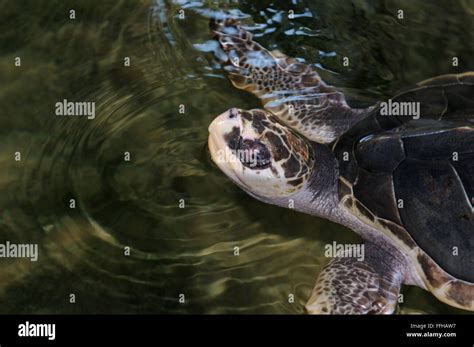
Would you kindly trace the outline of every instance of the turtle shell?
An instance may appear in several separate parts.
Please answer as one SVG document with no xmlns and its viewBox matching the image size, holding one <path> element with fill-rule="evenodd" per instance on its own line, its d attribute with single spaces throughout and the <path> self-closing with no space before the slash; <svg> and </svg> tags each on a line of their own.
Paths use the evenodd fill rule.
<svg viewBox="0 0 474 347">
<path fill-rule="evenodd" d="M 339 163 L 339 198 L 343 206 L 360 219 L 388 235 L 413 258 L 423 275 L 429 289 L 436 290 L 445 286 L 440 296 L 458 295 L 457 301 L 468 301 L 454 304 L 460 307 L 474 305 L 474 207 L 474 72 L 461 75 L 450 75 L 438 77 L 421 83 L 415 88 L 390 99 L 392 103 L 419 103 L 419 119 L 407 116 L 387 116 L 381 105 L 343 135 L 334 145 L 333 149 Z M 468 294 L 456 292 L 446 293 L 448 283 L 454 286 L 453 278 L 469 284 Z M 453 301 L 451 297 L 443 301 Z"/>
</svg>

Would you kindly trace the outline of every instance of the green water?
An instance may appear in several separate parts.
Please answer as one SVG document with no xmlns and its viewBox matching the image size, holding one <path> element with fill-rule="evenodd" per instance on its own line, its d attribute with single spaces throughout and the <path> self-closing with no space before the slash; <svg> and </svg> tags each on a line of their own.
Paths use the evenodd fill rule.
<svg viewBox="0 0 474 347">
<path fill-rule="evenodd" d="M 30 1 L 0 0 L 0 242 L 38 243 L 40 256 L 36 263 L 26 259 L 0 259 L 0 313 L 302 313 L 318 273 L 327 260 L 323 252 L 325 243 L 360 241 L 351 231 L 323 220 L 257 202 L 235 187 L 209 160 L 206 145 L 208 125 L 214 117 L 232 106 L 251 108 L 260 106 L 257 99 L 233 88 L 210 52 L 208 18 L 215 11 L 229 10 L 254 29 L 256 40 L 272 49 L 277 48 L 314 66 L 326 81 L 341 88 L 353 105 L 368 105 L 431 76 L 474 69 L 474 1 L 295 1 Z M 459 313 L 418 288 L 404 287 L 401 313 Z M 55 116 L 55 103 L 63 100 L 96 102 L 96 118 Z M 350 67 L 342 66 L 343 57 L 350 58 Z M 404 10 L 404 19 L 396 19 L 398 9 Z M 452 67 L 452 57 L 459 57 L 459 66 Z M 295 294 L 295 303 L 288 303 L 288 294 Z M 288 19 L 288 10 L 293 10 L 297 18 Z M 179 303 L 179 294 L 185 294 L 185 304 Z M 130 161 L 124 160 L 124 152 L 130 152 Z M 70 199 L 75 199 L 76 207 L 70 209 Z M 234 255 L 234 247 L 239 247 L 241 255 Z M 70 9 L 75 10 L 75 19 L 70 19 Z M 16 57 L 21 58 L 21 66 L 15 66 Z M 124 66 L 125 57 L 130 58 L 130 66 Z M 184 20 L 178 17 L 184 8 Z M 18 151 L 22 160 L 14 160 Z"/>
</svg>

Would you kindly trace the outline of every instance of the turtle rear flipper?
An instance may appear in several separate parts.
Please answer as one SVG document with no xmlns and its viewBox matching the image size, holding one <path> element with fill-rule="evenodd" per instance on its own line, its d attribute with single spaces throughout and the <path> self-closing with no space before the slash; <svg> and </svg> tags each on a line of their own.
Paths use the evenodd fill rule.
<svg viewBox="0 0 474 347">
<path fill-rule="evenodd" d="M 382 249 L 371 244 L 365 244 L 365 259 L 361 261 L 356 258 L 344 255 L 333 258 L 323 269 L 319 275 L 311 296 L 306 305 L 307 311 L 312 314 L 393 314 L 396 308 L 399 290 L 404 276 L 404 268 L 398 259 Z"/>
<path fill-rule="evenodd" d="M 269 51 L 256 42 L 252 40 L 252 34 L 241 27 L 240 23 L 234 19 L 216 20 L 211 18 L 210 27 L 221 47 L 224 52 L 230 79 L 236 88 L 249 91 L 261 99 L 266 109 L 276 115 L 278 119 L 309 139 L 321 143 L 331 143 L 354 124 L 368 114 L 369 109 L 353 109 L 347 104 L 343 93 L 324 83 L 314 69 L 291 58 L 278 51 Z"/>
</svg>

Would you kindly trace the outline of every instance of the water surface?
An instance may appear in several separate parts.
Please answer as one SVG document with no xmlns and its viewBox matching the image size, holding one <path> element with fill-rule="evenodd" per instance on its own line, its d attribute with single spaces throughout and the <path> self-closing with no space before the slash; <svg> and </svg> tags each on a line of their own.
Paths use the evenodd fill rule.
<svg viewBox="0 0 474 347">
<path fill-rule="evenodd" d="M 0 259 L 0 313 L 302 313 L 318 273 L 325 262 L 324 245 L 334 242 L 360 242 L 352 232 L 333 223 L 261 203 L 244 194 L 211 163 L 206 149 L 207 127 L 214 117 L 231 107 L 252 108 L 261 106 L 256 98 L 232 87 L 217 60 L 213 58 L 208 29 L 208 18 L 223 11 L 241 19 L 260 43 L 271 49 L 278 49 L 313 66 L 327 82 L 342 88 L 352 105 L 369 105 L 434 75 L 473 69 L 474 2 L 467 0 L 430 2 L 420 1 L 166 1 L 2 1 L 0 8 L 0 242 L 38 243 L 40 260 Z M 404 287 L 401 313 L 458 313 L 419 288 Z M 55 116 L 55 103 L 63 100 L 96 102 L 96 119 Z M 404 10 L 404 20 L 396 19 L 399 8 Z M 342 66 L 343 57 L 350 58 L 350 67 Z M 459 57 L 459 66 L 452 67 L 452 57 Z M 21 67 L 14 67 L 15 57 L 21 57 Z M 178 303 L 179 294 L 185 294 L 185 304 Z M 288 294 L 295 295 L 295 303 L 288 303 Z M 21 161 L 14 161 L 15 152 L 21 152 Z M 70 294 L 77 296 L 74 305 L 69 302 Z M 69 18 L 71 8 L 75 10 L 76 19 Z M 76 208 L 70 208 L 70 199 L 76 200 Z M 125 151 L 130 153 L 130 161 L 124 160 Z M 234 256 L 235 247 L 239 247 L 240 255 Z M 123 66 L 127 56 L 132 64 Z M 291 9 L 296 18 L 287 18 Z"/>
</svg>

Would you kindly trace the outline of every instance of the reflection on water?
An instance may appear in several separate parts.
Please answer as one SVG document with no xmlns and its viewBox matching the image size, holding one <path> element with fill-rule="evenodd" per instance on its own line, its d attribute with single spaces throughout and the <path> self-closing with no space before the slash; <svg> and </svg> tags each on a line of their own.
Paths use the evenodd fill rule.
<svg viewBox="0 0 474 347">
<path fill-rule="evenodd" d="M 473 3 L 467 0 L 455 2 L 441 1 L 429 6 L 420 1 L 233 1 L 37 1 L 26 4 L 12 0 L 0 2 L 0 112 L 0 242 L 38 243 L 39 261 L 0 259 L 0 313 L 302 313 L 320 267 L 326 262 L 323 251 L 325 243 L 360 241 L 348 230 L 323 220 L 260 203 L 245 195 L 211 164 L 206 150 L 207 126 L 216 115 L 231 107 L 252 108 L 260 106 L 255 98 L 231 87 L 217 61 L 212 57 L 213 43 L 209 41 L 208 17 L 226 12 L 242 19 L 264 46 L 279 49 L 314 66 L 326 81 L 342 88 L 353 104 L 369 104 L 435 74 L 468 70 L 472 65 Z M 421 290 L 406 287 L 402 313 L 440 313 L 460 311 L 449 308 Z M 96 102 L 96 119 L 54 115 L 54 103 L 64 100 Z M 393 14 L 403 7 L 406 19 L 397 21 Z M 453 55 L 459 57 L 459 67 L 450 66 Z M 343 67 L 341 60 L 350 56 L 350 67 Z M 295 303 L 288 303 L 288 294 L 295 294 Z M 76 304 L 69 303 L 70 294 L 76 294 Z M 185 294 L 185 304 L 178 303 L 179 294 Z M 14 66 L 16 57 L 21 58 L 21 67 Z M 71 8 L 75 10 L 76 19 L 69 18 Z M 288 11 L 293 11 L 295 19 L 288 19 Z M 130 58 L 130 66 L 124 66 L 125 58 Z M 18 151 L 22 160 L 13 160 Z M 237 246 L 241 255 L 233 255 Z"/>
</svg>

